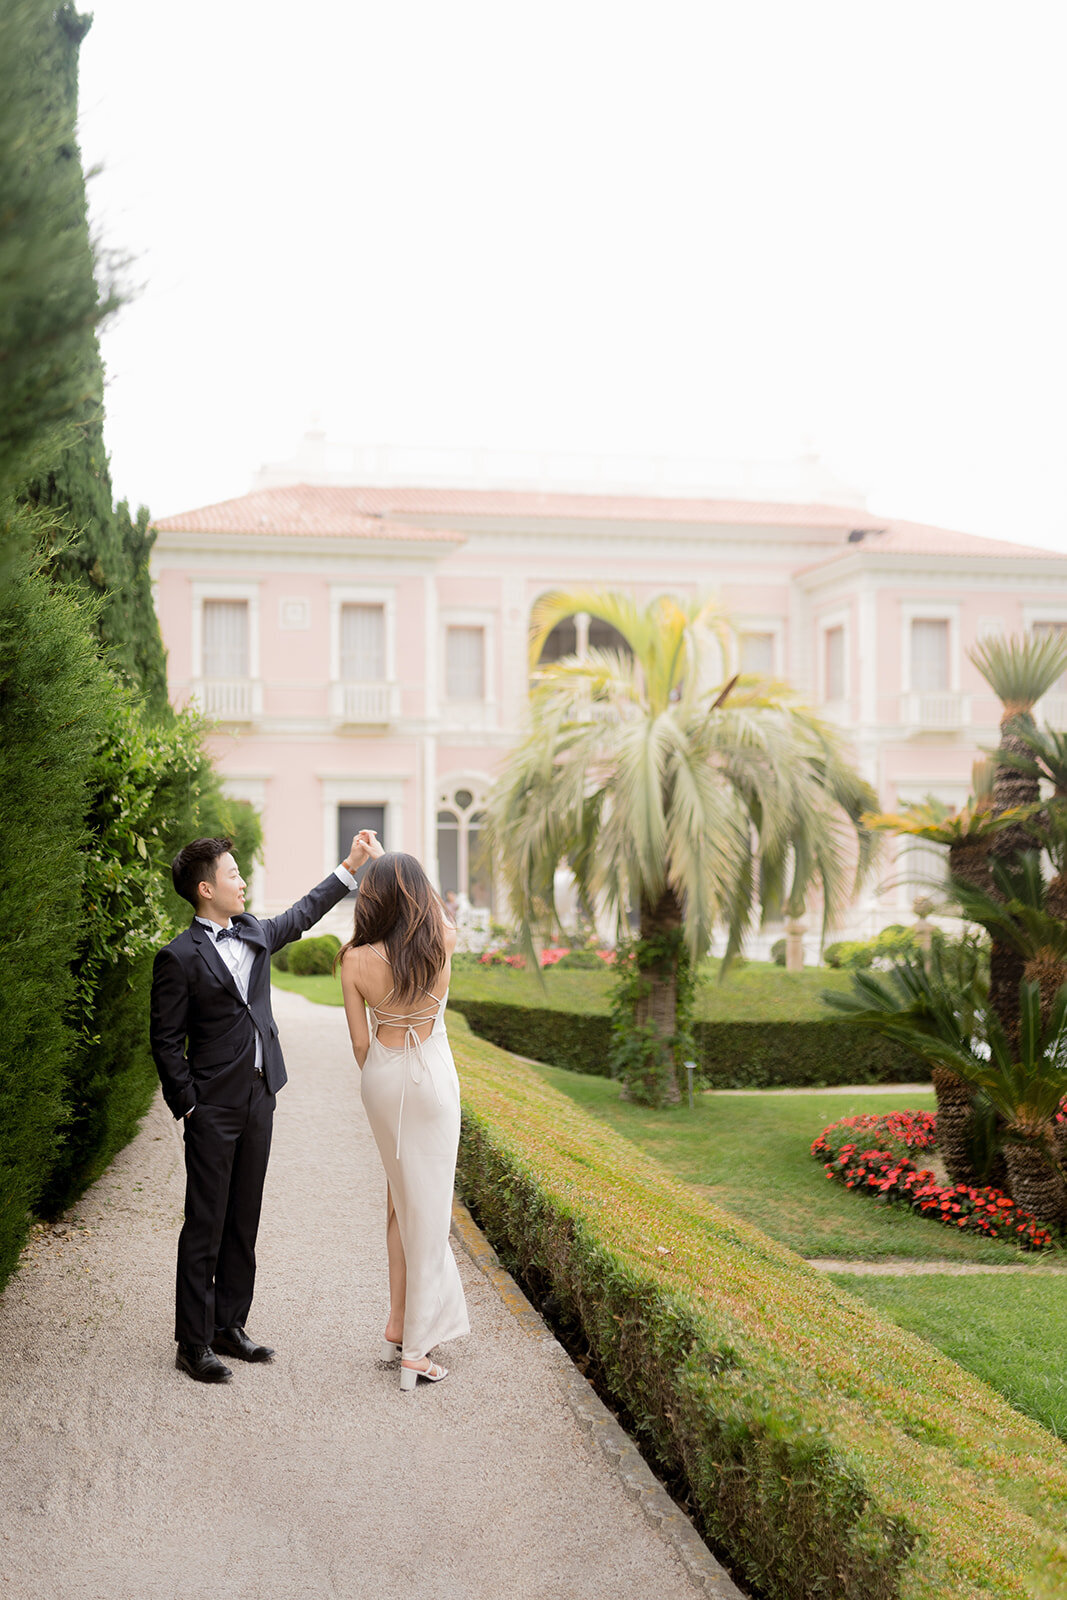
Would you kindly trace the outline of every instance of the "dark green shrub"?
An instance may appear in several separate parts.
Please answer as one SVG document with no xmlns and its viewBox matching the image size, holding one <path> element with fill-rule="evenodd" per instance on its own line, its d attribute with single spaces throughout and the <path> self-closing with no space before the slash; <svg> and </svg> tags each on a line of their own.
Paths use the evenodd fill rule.
<svg viewBox="0 0 1067 1600">
<path fill-rule="evenodd" d="M 579 949 L 570 951 L 558 960 L 554 965 L 563 970 L 603 970 L 606 964 L 601 956 L 594 950 Z"/>
<path fill-rule="evenodd" d="M 12 1269 L 55 1157 L 66 1117 L 65 1090 L 75 1037 L 68 1023 L 76 995 L 71 965 L 77 943 L 86 861 L 83 845 L 89 765 L 102 736 L 113 689 L 73 598 L 52 592 L 46 577 L 28 561 L 9 567 L 0 595 L 0 972 L 0 1285 Z M 31 518 L 22 514 L 23 534 L 29 538 Z"/>
<path fill-rule="evenodd" d="M 770 959 L 777 965 L 783 967 L 786 965 L 786 958 L 787 942 L 785 938 L 780 938 L 772 944 L 770 952 Z"/>
<path fill-rule="evenodd" d="M 706 1088 L 794 1087 L 929 1080 L 929 1069 L 914 1055 L 862 1027 L 842 1021 L 736 1022 L 695 1019 L 691 1024 L 700 1085 Z M 611 1077 L 612 1026 L 610 1017 L 451 997 L 449 1006 L 465 1015 L 474 1033 L 509 1051 L 545 1063 L 596 1076 Z"/>
<path fill-rule="evenodd" d="M 334 959 L 342 943 L 334 934 L 305 937 L 288 946 L 289 956 L 288 971 L 295 975 L 328 975 L 332 972 Z"/>
<path fill-rule="evenodd" d="M 72 929 L 76 998 L 70 1017 L 79 1040 L 68 1060 L 66 1090 L 68 1117 L 64 1141 L 40 1201 L 41 1209 L 50 1216 L 63 1210 L 105 1167 L 134 1132 L 156 1089 L 157 1080 L 148 1042 L 148 1006 L 154 951 L 176 931 L 168 910 L 168 898 L 182 908 L 182 922 L 189 917 L 188 907 L 174 897 L 169 885 L 169 861 L 191 825 L 189 786 L 205 760 L 196 721 L 174 717 L 163 723 L 147 722 L 127 690 L 107 674 L 108 694 L 100 738 L 87 768 L 85 887 L 81 919 Z"/>
<path fill-rule="evenodd" d="M 274 952 L 271 958 L 271 965 L 277 970 L 283 972 L 289 972 L 289 954 L 291 947 L 289 944 Z"/>
</svg>

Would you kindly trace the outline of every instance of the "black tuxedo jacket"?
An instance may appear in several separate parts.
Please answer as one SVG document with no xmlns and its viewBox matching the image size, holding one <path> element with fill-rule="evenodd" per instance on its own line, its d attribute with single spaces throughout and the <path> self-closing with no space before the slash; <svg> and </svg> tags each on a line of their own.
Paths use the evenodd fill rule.
<svg viewBox="0 0 1067 1600">
<path fill-rule="evenodd" d="M 236 1108 L 247 1101 L 255 1056 L 255 1038 L 257 1029 L 263 1042 L 262 1068 L 267 1088 L 274 1094 L 287 1082 L 287 1075 L 270 1004 L 270 955 L 312 926 L 350 891 L 333 873 L 288 910 L 262 922 L 248 912 L 232 920 L 254 952 L 246 1002 L 242 1000 L 235 979 L 219 953 L 212 934 L 195 920 L 155 956 L 151 1001 L 151 1047 L 167 1105 L 178 1119 L 198 1103 Z"/>
</svg>

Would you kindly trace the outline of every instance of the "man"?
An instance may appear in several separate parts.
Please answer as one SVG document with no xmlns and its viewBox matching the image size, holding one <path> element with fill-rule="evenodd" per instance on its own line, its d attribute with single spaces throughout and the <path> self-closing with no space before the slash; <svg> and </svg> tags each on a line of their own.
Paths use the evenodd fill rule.
<svg viewBox="0 0 1067 1600">
<path fill-rule="evenodd" d="M 370 833 L 354 837 L 349 855 L 334 872 L 287 911 L 261 922 L 244 910 L 245 885 L 227 838 L 196 839 L 181 850 L 171 866 L 175 888 L 196 913 L 188 928 L 158 952 L 154 965 L 151 1004 L 151 1044 L 165 1099 L 175 1117 L 183 1120 L 187 1180 L 184 1223 L 178 1243 L 176 1307 L 176 1367 L 200 1382 L 227 1382 L 233 1375 L 217 1353 L 246 1361 L 270 1361 L 274 1350 L 251 1340 L 244 1328 L 254 1291 L 256 1239 L 277 1093 L 288 1080 L 270 1004 L 270 955 L 303 933 L 356 886 L 354 874 L 369 856 Z"/>
</svg>

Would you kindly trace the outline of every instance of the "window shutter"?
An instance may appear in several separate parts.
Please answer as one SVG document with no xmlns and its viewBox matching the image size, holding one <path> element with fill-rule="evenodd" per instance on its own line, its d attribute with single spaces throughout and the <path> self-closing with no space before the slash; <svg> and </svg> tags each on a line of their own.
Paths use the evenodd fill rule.
<svg viewBox="0 0 1067 1600">
<path fill-rule="evenodd" d="M 839 701 L 845 698 L 845 628 L 840 625 L 827 630 L 825 634 L 825 700 L 830 701 Z"/>
<path fill-rule="evenodd" d="M 340 674 L 343 681 L 384 682 L 386 677 L 385 648 L 385 608 L 379 604 L 352 603 L 341 607 L 340 656 Z"/>
<path fill-rule="evenodd" d="M 477 626 L 449 626 L 446 633 L 446 691 L 449 699 L 460 701 L 484 701 L 484 659 L 485 629 Z"/>
<path fill-rule="evenodd" d="M 913 619 L 911 626 L 911 687 L 916 692 L 938 692 L 949 688 L 949 624 L 947 619 Z"/>
<path fill-rule="evenodd" d="M 203 604 L 202 635 L 203 676 L 208 679 L 226 679 L 247 678 L 249 674 L 249 646 L 248 601 L 205 600 Z"/>
</svg>

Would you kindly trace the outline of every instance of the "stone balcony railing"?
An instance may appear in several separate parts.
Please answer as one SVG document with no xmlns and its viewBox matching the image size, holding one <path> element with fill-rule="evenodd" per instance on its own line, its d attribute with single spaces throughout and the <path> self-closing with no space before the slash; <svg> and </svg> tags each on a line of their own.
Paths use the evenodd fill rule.
<svg viewBox="0 0 1067 1600">
<path fill-rule="evenodd" d="M 192 687 L 193 698 L 207 718 L 234 723 L 251 722 L 261 713 L 261 685 L 258 680 L 246 678 L 234 679 L 205 678 L 194 683 Z"/>
<path fill-rule="evenodd" d="M 970 720 L 970 697 L 955 691 L 916 691 L 902 696 L 901 722 L 913 732 L 954 732 L 966 727 Z"/>
<path fill-rule="evenodd" d="M 330 707 L 332 720 L 339 726 L 386 726 L 396 720 L 400 712 L 400 685 L 394 682 L 354 682 L 340 681 L 332 684 L 330 690 Z"/>
</svg>

